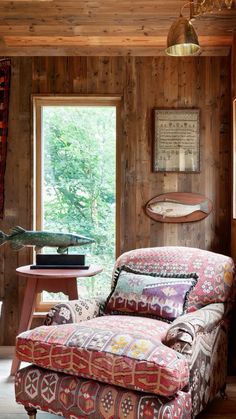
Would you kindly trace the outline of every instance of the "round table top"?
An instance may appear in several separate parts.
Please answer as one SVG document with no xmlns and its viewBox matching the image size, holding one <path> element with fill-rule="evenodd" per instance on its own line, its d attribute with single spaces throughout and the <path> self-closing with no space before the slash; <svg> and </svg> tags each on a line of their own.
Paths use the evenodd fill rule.
<svg viewBox="0 0 236 419">
<path fill-rule="evenodd" d="M 72 278 L 81 277 L 88 277 L 93 276 L 103 271 L 103 269 L 100 265 L 91 264 L 88 269 L 82 269 L 74 268 L 76 269 L 71 268 L 67 269 L 61 268 L 63 269 L 57 268 L 59 269 L 30 269 L 30 265 L 22 266 L 16 269 L 16 271 L 19 276 L 23 276 L 28 277 L 26 276 L 43 277 L 51 277 L 64 278 L 68 277 Z"/>
</svg>

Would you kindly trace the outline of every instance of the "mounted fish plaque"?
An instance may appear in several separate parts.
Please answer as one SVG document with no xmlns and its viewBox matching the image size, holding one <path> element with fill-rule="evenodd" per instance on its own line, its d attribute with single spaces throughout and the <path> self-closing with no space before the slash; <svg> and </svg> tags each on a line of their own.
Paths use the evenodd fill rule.
<svg viewBox="0 0 236 419">
<path fill-rule="evenodd" d="M 208 216 L 212 210 L 212 202 L 205 196 L 200 194 L 171 192 L 171 193 L 162 194 L 152 199 L 146 204 L 145 209 L 147 215 L 152 219 L 156 221 L 170 223 L 180 223 L 200 221 Z"/>
</svg>

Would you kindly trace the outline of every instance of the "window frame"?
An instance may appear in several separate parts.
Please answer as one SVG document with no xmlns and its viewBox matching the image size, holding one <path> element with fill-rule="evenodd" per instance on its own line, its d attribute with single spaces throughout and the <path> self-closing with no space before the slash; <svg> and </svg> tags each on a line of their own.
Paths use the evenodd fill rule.
<svg viewBox="0 0 236 419">
<path fill-rule="evenodd" d="M 58 95 L 44 94 L 46 95 L 32 95 L 33 119 L 33 199 L 33 226 L 34 230 L 42 230 L 43 203 L 42 199 L 43 169 L 43 159 L 42 128 L 42 115 L 43 107 L 48 106 L 112 106 L 116 108 L 116 195 L 116 232 L 116 246 L 115 253 L 117 258 L 121 252 L 121 165 L 120 161 L 121 151 L 121 105 L 122 97 L 118 95 Z M 43 302 L 41 292 L 37 297 L 36 302 L 36 311 L 34 316 L 41 317 L 43 313 L 47 312 L 54 304 L 60 302 L 56 300 L 48 302 Z"/>
</svg>

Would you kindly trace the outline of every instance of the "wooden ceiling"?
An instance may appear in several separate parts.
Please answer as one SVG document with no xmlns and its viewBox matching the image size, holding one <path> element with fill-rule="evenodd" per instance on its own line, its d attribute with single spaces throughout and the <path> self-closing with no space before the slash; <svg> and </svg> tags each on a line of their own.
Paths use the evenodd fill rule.
<svg viewBox="0 0 236 419">
<path fill-rule="evenodd" d="M 17 0 L 13 1 L 3 0 L 0 4 L 0 55 L 18 56 L 23 55 L 124 55 L 163 55 L 165 47 L 168 30 L 172 22 L 178 17 L 180 9 L 186 2 L 185 0 L 67 0 Z M 193 22 L 198 33 L 203 55 L 228 55 L 232 41 L 233 33 L 236 28 L 236 0 L 231 11 L 225 10 L 215 14 L 210 14 L 199 17 Z M 187 7 L 185 13 L 188 18 Z"/>
</svg>

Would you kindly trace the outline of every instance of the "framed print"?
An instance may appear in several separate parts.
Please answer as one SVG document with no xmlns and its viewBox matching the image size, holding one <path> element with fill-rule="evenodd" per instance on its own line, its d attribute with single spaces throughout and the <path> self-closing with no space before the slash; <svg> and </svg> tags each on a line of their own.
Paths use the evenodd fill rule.
<svg viewBox="0 0 236 419">
<path fill-rule="evenodd" d="M 200 172 L 200 136 L 199 131 L 200 121 L 200 113 L 199 109 L 174 109 L 170 110 L 162 109 L 154 109 L 154 171 L 175 172 Z"/>
</svg>

